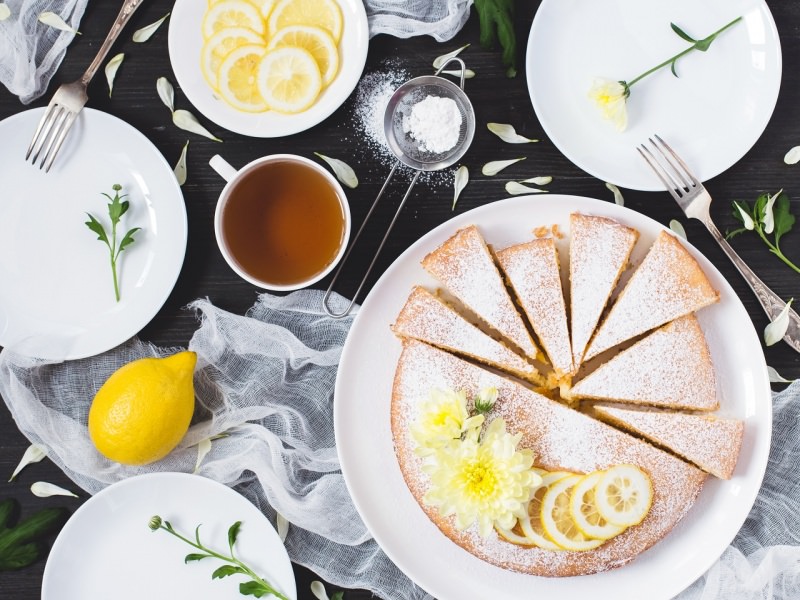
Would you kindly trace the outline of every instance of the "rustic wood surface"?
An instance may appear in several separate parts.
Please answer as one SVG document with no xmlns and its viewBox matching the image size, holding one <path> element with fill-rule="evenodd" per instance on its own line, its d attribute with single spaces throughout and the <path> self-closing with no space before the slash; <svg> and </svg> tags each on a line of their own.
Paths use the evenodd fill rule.
<svg viewBox="0 0 800 600">
<path fill-rule="evenodd" d="M 479 123 L 474 142 L 462 162 L 469 166 L 472 179 L 458 202 L 457 213 L 506 197 L 503 186 L 507 180 L 538 175 L 552 175 L 551 192 L 587 196 L 613 201 L 603 182 L 577 169 L 546 139 L 530 103 L 524 70 L 524 53 L 530 26 L 539 1 L 519 1 L 516 27 L 519 44 L 520 73 L 515 79 L 506 79 L 498 51 L 485 51 L 478 46 L 479 29 L 475 14 L 454 40 L 441 44 L 428 37 L 399 39 L 383 35 L 372 38 L 365 74 L 386 69 L 387 60 L 415 76 L 429 73 L 432 58 L 468 42 L 472 45 L 463 57 L 478 76 L 466 84 Z M 290 152 L 313 158 L 314 151 L 349 159 L 362 181 L 356 190 L 347 191 L 356 227 L 361 221 L 389 170 L 359 139 L 360 131 L 353 126 L 357 105 L 353 95 L 332 117 L 306 132 L 280 139 L 253 139 L 209 127 L 226 140 L 221 145 L 190 134 L 189 177 L 183 188 L 189 221 L 189 238 L 185 263 L 178 282 L 162 309 L 140 335 L 143 339 L 163 346 L 185 346 L 198 325 L 195 316 L 182 308 L 196 298 L 207 297 L 218 307 L 241 314 L 254 303 L 258 290 L 237 277 L 220 256 L 213 237 L 213 213 L 223 182 L 208 165 L 208 158 L 220 151 L 232 165 L 242 165 L 257 157 L 275 152 Z M 711 211 L 721 230 L 734 227 L 729 205 L 732 199 L 753 199 L 760 193 L 784 188 L 790 196 L 800 196 L 800 165 L 787 167 L 782 161 L 785 152 L 800 140 L 800 3 L 769 1 L 780 33 L 784 63 L 782 87 L 775 112 L 763 136 L 735 166 L 706 184 L 717 201 Z M 89 106 L 119 116 L 145 134 L 173 165 L 188 135 L 171 124 L 169 114 L 156 96 L 155 81 L 161 75 L 176 83 L 168 58 L 166 25 L 145 45 L 131 42 L 132 31 L 158 19 L 172 8 L 170 0 L 149 0 L 140 8 L 111 52 L 127 53 L 110 100 L 102 72 L 91 83 Z M 406 247 L 451 216 L 452 179 L 438 177 L 418 184 L 377 263 L 366 290 Z M 46 506 L 68 506 L 73 512 L 85 499 L 37 499 L 27 490 L 35 479 L 75 487 L 49 460 L 29 468 L 13 483 L 4 483 L 28 445 L 4 406 L 0 411 L 0 497 L 17 497 L 25 514 Z M 684 222 L 689 239 L 717 266 L 739 295 L 760 333 L 768 321 L 748 287 L 699 223 L 687 222 L 667 193 L 647 193 L 624 190 L 626 205 L 666 225 L 673 218 Z M 31 106 L 45 106 L 57 85 L 78 78 L 93 57 L 116 14 L 120 3 L 91 1 L 80 25 L 83 34 L 74 40 L 47 93 Z M 781 264 L 754 235 L 737 237 L 732 243 L 759 276 L 783 298 L 800 297 L 800 276 Z M 541 143 L 522 147 L 528 161 L 491 178 L 480 175 L 480 166 L 487 161 L 514 156 L 521 150 L 505 146 L 484 128 L 487 121 L 509 122 L 527 136 L 543 138 Z M 17 600 L 39 599 L 45 560 L 21 571 L 0 573 L 0 597 Z M 800 377 L 800 355 L 781 343 L 765 350 L 767 362 L 788 378 Z M 387 198 L 364 235 L 364 247 L 375 248 L 400 197 Z M 353 292 L 373 250 L 365 249 L 352 259 L 336 288 L 347 297 Z M 5 89 L 0 89 L 0 119 L 27 109 Z M 301 567 L 297 567 L 298 599 L 310 599 L 309 582 L 318 577 Z M 784 238 L 783 249 L 794 261 L 800 261 L 800 232 L 794 231 Z M 345 599 L 371 598 L 368 592 L 348 590 Z M 0 144 L 0 157 L 24 150 Z M 177 105 L 188 108 L 188 102 L 176 84 Z M 800 197 L 791 203 L 800 215 Z M 326 289 L 329 278 L 317 285 Z"/>
</svg>

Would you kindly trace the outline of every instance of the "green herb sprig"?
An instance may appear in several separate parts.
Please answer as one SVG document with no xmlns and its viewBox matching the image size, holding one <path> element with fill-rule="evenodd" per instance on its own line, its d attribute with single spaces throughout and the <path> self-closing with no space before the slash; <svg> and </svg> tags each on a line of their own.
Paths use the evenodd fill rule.
<svg viewBox="0 0 800 600">
<path fill-rule="evenodd" d="M 185 563 L 202 560 L 206 558 L 216 558 L 228 563 L 216 569 L 212 574 L 212 579 L 222 578 L 237 574 L 247 575 L 251 580 L 239 584 L 239 593 L 245 596 L 251 595 L 257 598 L 271 595 L 281 600 L 288 600 L 288 598 L 278 591 L 269 583 L 234 555 L 234 547 L 242 522 L 238 521 L 231 525 L 228 531 L 228 537 L 229 555 L 222 554 L 203 545 L 199 536 L 200 524 L 195 530 L 195 541 L 190 540 L 176 531 L 168 521 L 163 521 L 160 516 L 153 516 L 149 522 L 149 528 L 153 531 L 164 530 L 198 550 L 201 553 L 191 553 L 185 556 Z"/>
<path fill-rule="evenodd" d="M 115 296 L 117 303 L 121 299 L 118 280 L 118 262 L 121 252 L 134 242 L 134 234 L 142 228 L 136 227 L 129 229 L 117 244 L 117 227 L 122 217 L 129 208 L 129 201 L 123 199 L 126 195 L 120 196 L 119 192 L 122 188 L 119 184 L 115 184 L 111 187 L 115 193 L 113 199 L 109 194 L 103 193 L 110 201 L 108 205 L 108 213 L 111 223 L 111 234 L 110 239 L 104 227 L 92 214 L 88 213 L 89 221 L 85 222 L 86 226 L 98 236 L 98 240 L 106 244 L 109 250 Z"/>
<path fill-rule="evenodd" d="M 760 195 L 752 205 L 746 201 L 736 201 L 732 202 L 733 210 L 733 216 L 744 226 L 726 234 L 726 239 L 730 239 L 739 234 L 748 231 L 754 231 L 767 246 L 769 250 L 794 271 L 800 274 L 800 268 L 787 257 L 780 248 L 780 243 L 783 236 L 791 230 L 795 223 L 795 219 L 790 210 L 790 199 L 782 190 L 773 195 L 767 193 Z"/>
<path fill-rule="evenodd" d="M 14 526 L 10 526 L 12 515 L 16 512 L 18 505 L 12 498 L 0 502 L 0 571 L 18 570 L 28 566 L 40 558 L 43 552 L 40 542 L 41 538 L 61 527 L 66 520 L 67 512 L 66 508 L 46 508 L 31 515 Z"/>
<path fill-rule="evenodd" d="M 475 0 L 475 7 L 479 17 L 480 25 L 480 45 L 487 50 L 493 48 L 498 40 L 502 49 L 502 62 L 507 68 L 506 75 L 511 78 L 517 75 L 517 47 L 514 23 L 514 0 Z"/>
</svg>

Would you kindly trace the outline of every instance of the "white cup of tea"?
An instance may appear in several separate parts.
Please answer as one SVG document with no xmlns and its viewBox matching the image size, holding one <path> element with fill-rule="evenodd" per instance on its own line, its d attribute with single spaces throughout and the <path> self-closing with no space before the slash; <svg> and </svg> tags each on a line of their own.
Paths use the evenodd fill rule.
<svg viewBox="0 0 800 600">
<path fill-rule="evenodd" d="M 237 170 L 217 154 L 208 163 L 227 183 L 220 194 L 215 211 L 215 236 L 222 255 L 231 268 L 245 280 L 261 288 L 274 291 L 292 291 L 311 285 L 325 277 L 341 259 L 350 236 L 351 220 L 348 202 L 341 185 L 325 168 L 308 159 L 292 154 L 274 154 L 257 159 Z"/>
</svg>

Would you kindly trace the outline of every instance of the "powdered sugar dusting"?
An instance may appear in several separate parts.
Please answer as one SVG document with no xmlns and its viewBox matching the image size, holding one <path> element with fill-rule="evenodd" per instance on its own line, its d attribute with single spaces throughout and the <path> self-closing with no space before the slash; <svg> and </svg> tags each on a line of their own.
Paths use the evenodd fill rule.
<svg viewBox="0 0 800 600">
<path fill-rule="evenodd" d="M 695 410 L 714 410 L 718 408 L 714 370 L 704 335 L 694 315 L 687 315 L 655 331 L 601 366 L 574 385 L 570 392 L 572 396 Z"/>
</svg>

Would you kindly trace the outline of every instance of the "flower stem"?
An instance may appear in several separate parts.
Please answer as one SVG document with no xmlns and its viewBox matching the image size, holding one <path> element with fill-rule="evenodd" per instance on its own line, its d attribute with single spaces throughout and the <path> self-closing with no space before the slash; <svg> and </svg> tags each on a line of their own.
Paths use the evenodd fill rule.
<svg viewBox="0 0 800 600">
<path fill-rule="evenodd" d="M 799 268 L 783 254 L 779 247 L 770 242 L 760 227 L 755 227 L 757 233 L 768 247 L 772 253 L 776 255 L 779 259 L 796 272 L 800 274 L 800 268 Z"/>
<path fill-rule="evenodd" d="M 697 46 L 703 46 L 707 49 L 708 45 L 721 33 L 741 20 L 743 18 L 740 16 L 719 29 L 704 39 L 696 41 L 694 44 L 682 51 L 636 77 L 630 81 L 625 83 L 626 87 L 630 88 L 637 82 L 658 70 L 674 62 L 685 55 L 695 50 L 701 49 Z"/>
</svg>

